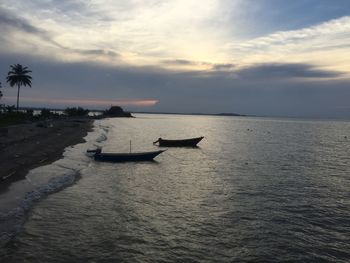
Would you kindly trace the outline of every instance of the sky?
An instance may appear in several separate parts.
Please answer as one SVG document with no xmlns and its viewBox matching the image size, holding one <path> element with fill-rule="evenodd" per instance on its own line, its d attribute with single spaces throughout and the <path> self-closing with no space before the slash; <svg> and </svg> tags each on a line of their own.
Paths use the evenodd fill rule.
<svg viewBox="0 0 350 263">
<path fill-rule="evenodd" d="M 0 79 L 4 96 L 0 103 L 15 104 L 17 91 L 6 83 L 6 77 L 11 65 L 19 63 L 32 70 L 32 88 L 21 87 L 20 106 L 26 106 L 64 108 L 68 106 L 80 106 L 92 109 L 104 109 L 117 104 L 130 111 L 195 113 L 236 113 L 250 115 L 330 118 L 350 118 L 350 0 L 342 0 L 163 0 L 1 0 L 0 7 Z"/>
</svg>

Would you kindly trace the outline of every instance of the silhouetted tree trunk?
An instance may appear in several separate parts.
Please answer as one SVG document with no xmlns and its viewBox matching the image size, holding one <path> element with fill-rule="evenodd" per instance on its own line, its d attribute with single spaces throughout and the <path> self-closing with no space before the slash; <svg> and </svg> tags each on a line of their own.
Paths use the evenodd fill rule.
<svg viewBox="0 0 350 263">
<path fill-rule="evenodd" d="M 18 83 L 18 87 L 17 98 L 17 113 L 19 110 L 19 98 L 20 90 L 20 86 Z"/>
</svg>

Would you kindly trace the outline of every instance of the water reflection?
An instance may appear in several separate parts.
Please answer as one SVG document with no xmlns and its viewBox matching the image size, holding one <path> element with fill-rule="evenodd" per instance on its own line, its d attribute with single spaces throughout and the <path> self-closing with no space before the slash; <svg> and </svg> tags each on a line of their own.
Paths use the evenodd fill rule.
<svg viewBox="0 0 350 263">
<path fill-rule="evenodd" d="M 349 130 L 350 124 L 345 122 L 332 123 L 222 117 L 142 115 L 134 119 L 112 119 L 104 121 L 110 129 L 104 150 L 123 152 L 129 149 L 128 141 L 132 139 L 134 151 L 145 151 L 157 149 L 151 144 L 157 137 L 172 138 L 206 136 L 196 149 L 173 148 L 157 157 L 157 162 L 116 164 L 91 162 L 83 171 L 81 180 L 76 184 L 40 202 L 35 209 L 23 232 L 15 243 L 16 247 L 7 251 L 14 262 L 43 260 L 61 262 L 69 260 L 79 262 L 104 260 L 109 261 L 140 262 L 154 261 L 171 262 L 181 261 L 198 262 L 266 261 L 270 262 L 291 261 L 345 261 L 350 258 L 348 240 L 350 219 L 349 186 L 348 143 L 340 142 L 339 135 Z"/>
</svg>

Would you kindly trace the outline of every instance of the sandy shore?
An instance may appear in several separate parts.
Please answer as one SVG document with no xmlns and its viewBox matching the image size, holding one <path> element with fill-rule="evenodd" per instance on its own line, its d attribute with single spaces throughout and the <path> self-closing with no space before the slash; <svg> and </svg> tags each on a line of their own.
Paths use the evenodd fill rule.
<svg viewBox="0 0 350 263">
<path fill-rule="evenodd" d="M 0 136 L 0 161 L 1 165 L 0 174 L 0 193 L 6 190 L 12 182 L 20 180 L 24 178 L 28 171 L 36 167 L 51 163 L 60 158 L 65 148 L 78 143 L 83 142 L 83 138 L 92 127 L 92 119 L 71 118 L 69 119 L 64 119 L 17 125 L 8 127 L 7 135 L 3 133 Z"/>
</svg>

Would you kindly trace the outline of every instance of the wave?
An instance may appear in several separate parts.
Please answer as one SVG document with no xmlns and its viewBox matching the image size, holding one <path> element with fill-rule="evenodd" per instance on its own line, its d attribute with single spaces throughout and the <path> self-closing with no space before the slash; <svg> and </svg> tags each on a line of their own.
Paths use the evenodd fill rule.
<svg viewBox="0 0 350 263">
<path fill-rule="evenodd" d="M 81 171 L 87 167 L 91 160 L 85 153 L 92 145 L 102 147 L 102 143 L 106 141 L 109 127 L 101 124 L 104 120 L 98 120 L 94 122 L 94 129 L 84 137 L 85 142 L 72 146 L 67 147 L 64 152 L 62 158 L 51 164 L 39 167 L 32 170 L 26 175 L 26 180 L 17 182 L 6 195 L 16 200 L 7 211 L 0 213 L 0 247 L 2 247 L 14 238 L 20 231 L 27 218 L 29 213 L 35 204 L 48 196 L 76 183 L 81 177 Z"/>
<path fill-rule="evenodd" d="M 52 178 L 44 185 L 42 185 L 38 188 L 29 192 L 25 193 L 25 195 L 19 206 L 14 208 L 8 212 L 4 214 L 0 214 L 0 222 L 1 228 L 5 229 L 7 230 L 0 233 L 0 248 L 7 243 L 18 234 L 27 217 L 28 213 L 35 203 L 36 202 L 46 197 L 50 194 L 57 192 L 71 185 L 79 179 L 80 173 L 72 169 L 67 169 L 67 173 L 61 176 L 56 177 Z"/>
</svg>

